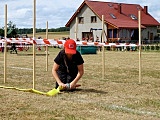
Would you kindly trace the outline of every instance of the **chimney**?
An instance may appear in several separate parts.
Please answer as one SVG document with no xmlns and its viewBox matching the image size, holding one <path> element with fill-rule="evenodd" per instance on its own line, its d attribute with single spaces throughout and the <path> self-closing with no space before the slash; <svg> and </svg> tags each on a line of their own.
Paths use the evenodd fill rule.
<svg viewBox="0 0 160 120">
<path fill-rule="evenodd" d="M 148 14 L 148 6 L 144 6 L 144 10 L 145 14 Z"/>
<path fill-rule="evenodd" d="M 122 7 L 120 2 L 118 5 L 118 11 L 121 15 L 122 11 L 122 8 L 120 7 Z"/>
</svg>

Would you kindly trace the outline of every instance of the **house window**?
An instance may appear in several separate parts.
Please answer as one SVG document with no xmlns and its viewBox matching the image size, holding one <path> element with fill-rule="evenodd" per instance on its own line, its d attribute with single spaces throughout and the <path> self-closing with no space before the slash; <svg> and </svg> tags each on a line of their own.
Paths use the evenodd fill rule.
<svg viewBox="0 0 160 120">
<path fill-rule="evenodd" d="M 108 38 L 117 38 L 117 29 L 108 29 Z"/>
<path fill-rule="evenodd" d="M 117 38 L 117 29 L 114 29 L 113 32 L 113 38 Z"/>
<path fill-rule="evenodd" d="M 84 17 L 79 17 L 78 20 L 79 23 L 82 24 L 84 23 Z"/>
<path fill-rule="evenodd" d="M 112 29 L 109 29 L 108 32 L 108 38 L 112 38 Z"/>
<path fill-rule="evenodd" d="M 136 20 L 137 20 L 137 17 L 134 15 L 132 14 L 130 15 L 131 19 Z"/>
<path fill-rule="evenodd" d="M 112 3 L 109 3 L 108 6 L 111 7 L 113 6 Z"/>
<path fill-rule="evenodd" d="M 116 19 L 116 16 L 111 13 L 110 12 L 110 16 L 114 19 Z"/>
<path fill-rule="evenodd" d="M 91 16 L 91 23 L 96 23 L 97 21 L 97 17 L 95 16 Z"/>
<path fill-rule="evenodd" d="M 91 39 L 89 38 L 93 38 L 93 32 L 82 32 L 82 39 L 87 41 Z"/>
</svg>

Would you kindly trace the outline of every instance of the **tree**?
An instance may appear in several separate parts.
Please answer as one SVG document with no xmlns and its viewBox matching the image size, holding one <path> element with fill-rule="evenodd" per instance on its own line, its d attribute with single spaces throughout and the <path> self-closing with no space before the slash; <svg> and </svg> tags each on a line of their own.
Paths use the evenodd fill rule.
<svg viewBox="0 0 160 120">
<path fill-rule="evenodd" d="M 14 22 L 10 21 L 9 21 L 8 25 L 7 23 L 8 29 L 16 29 L 16 25 L 12 23 Z"/>
<path fill-rule="evenodd" d="M 7 29 L 8 33 L 7 31 L 7 37 L 16 37 L 17 35 L 17 30 L 19 29 L 16 28 L 16 24 L 12 24 L 14 23 L 12 21 L 8 21 L 10 22 L 7 24 Z"/>
<path fill-rule="evenodd" d="M 0 35 L 1 37 L 4 36 L 4 30 L 2 29 L 0 29 Z"/>
</svg>

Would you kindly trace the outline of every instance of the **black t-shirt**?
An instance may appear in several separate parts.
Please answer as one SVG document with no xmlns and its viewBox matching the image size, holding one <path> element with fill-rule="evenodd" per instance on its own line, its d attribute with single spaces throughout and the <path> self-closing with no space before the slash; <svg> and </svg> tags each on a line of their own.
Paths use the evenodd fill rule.
<svg viewBox="0 0 160 120">
<path fill-rule="evenodd" d="M 54 58 L 55 64 L 56 62 L 59 66 L 59 68 L 57 72 L 59 76 L 59 77 L 64 83 L 68 83 L 72 81 L 77 75 L 78 71 L 78 69 L 77 65 L 80 65 L 84 63 L 84 61 L 82 57 L 78 51 L 75 52 L 77 53 L 73 55 L 71 60 L 68 60 L 67 58 L 64 50 L 61 50 L 55 59 Z"/>
</svg>

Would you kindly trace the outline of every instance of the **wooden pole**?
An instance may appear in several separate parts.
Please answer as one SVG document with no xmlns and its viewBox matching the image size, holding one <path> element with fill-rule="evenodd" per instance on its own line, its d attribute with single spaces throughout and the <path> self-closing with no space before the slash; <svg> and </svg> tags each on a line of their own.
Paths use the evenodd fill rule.
<svg viewBox="0 0 160 120">
<path fill-rule="evenodd" d="M 76 21 L 75 28 L 75 40 L 77 40 L 77 36 L 78 24 L 78 17 L 76 17 Z"/>
<path fill-rule="evenodd" d="M 33 40 L 36 40 L 35 34 L 36 32 L 36 0 L 33 0 L 34 4 L 33 2 Z M 36 80 L 35 66 L 36 66 L 35 63 L 36 59 L 35 61 L 36 58 L 35 57 L 35 51 L 36 53 L 35 49 L 35 45 L 33 42 L 33 89 L 35 89 L 35 78 Z"/>
<path fill-rule="evenodd" d="M 105 53 L 104 46 L 102 46 L 102 79 L 104 79 L 105 73 Z M 104 43 L 104 15 L 102 15 L 102 43 Z"/>
<path fill-rule="evenodd" d="M 46 43 L 46 71 L 48 71 L 48 45 Z M 47 20 L 46 27 L 46 39 L 48 39 L 48 22 Z"/>
<path fill-rule="evenodd" d="M 6 83 L 7 77 L 7 38 L 6 40 L 7 36 L 7 3 L 5 6 L 5 29 L 4 36 L 5 40 L 4 53 L 4 83 Z M 3 43 L 2 42 L 2 44 L 3 44 Z"/>
<path fill-rule="evenodd" d="M 141 10 L 139 10 L 138 12 L 138 16 L 139 20 L 138 18 L 139 31 L 139 84 L 141 84 L 142 83 L 141 78 L 141 67 L 142 69 L 141 62 Z"/>
</svg>

